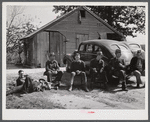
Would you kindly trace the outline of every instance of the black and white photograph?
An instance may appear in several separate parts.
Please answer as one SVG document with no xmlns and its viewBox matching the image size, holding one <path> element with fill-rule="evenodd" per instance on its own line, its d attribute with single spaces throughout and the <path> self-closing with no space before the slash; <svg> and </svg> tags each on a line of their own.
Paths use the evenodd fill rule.
<svg viewBox="0 0 150 122">
<path fill-rule="evenodd" d="M 148 3 L 144 2 L 127 2 L 123 3 L 112 2 L 108 3 L 102 2 L 71 3 L 35 2 L 3 2 L 3 13 L 2 30 L 3 34 L 2 47 L 3 65 L 2 63 L 3 79 L 2 83 L 3 101 L 3 119 L 8 120 L 52 120 L 60 120 L 75 119 L 80 120 L 87 119 L 98 120 L 121 119 L 126 120 L 130 119 L 134 120 L 144 120 L 148 119 Z M 40 113 L 40 117 L 36 115 Z"/>
</svg>

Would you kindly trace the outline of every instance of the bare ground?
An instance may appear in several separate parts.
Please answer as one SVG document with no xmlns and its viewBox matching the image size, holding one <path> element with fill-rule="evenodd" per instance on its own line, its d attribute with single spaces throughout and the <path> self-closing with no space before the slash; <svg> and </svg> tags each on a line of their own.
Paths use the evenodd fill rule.
<svg viewBox="0 0 150 122">
<path fill-rule="evenodd" d="M 75 83 L 74 88 L 72 92 L 67 91 L 68 88 L 70 76 L 69 74 L 65 73 L 63 76 L 61 86 L 59 90 L 47 90 L 43 92 L 36 92 L 28 94 L 20 95 L 21 94 L 16 94 L 10 95 L 6 97 L 6 108 L 9 109 L 144 109 L 145 107 L 145 88 L 138 88 L 140 89 L 135 88 L 135 78 L 133 77 L 130 79 L 133 81 L 132 84 L 128 84 L 128 87 L 129 91 L 122 91 L 119 85 L 118 87 L 109 86 L 109 90 L 107 91 L 97 87 L 93 90 L 89 92 L 88 93 L 83 90 L 80 86 L 81 83 L 79 77 L 75 78 Z M 36 79 L 42 78 L 47 79 L 45 78 L 47 77 L 43 76 L 44 69 L 42 68 L 40 69 L 24 69 L 25 72 L 33 78 Z M 8 87 L 16 80 L 17 76 L 18 69 L 12 69 L 14 70 L 9 69 L 11 70 L 7 70 L 6 86 Z M 142 80 L 145 81 L 145 77 L 142 77 Z"/>
</svg>

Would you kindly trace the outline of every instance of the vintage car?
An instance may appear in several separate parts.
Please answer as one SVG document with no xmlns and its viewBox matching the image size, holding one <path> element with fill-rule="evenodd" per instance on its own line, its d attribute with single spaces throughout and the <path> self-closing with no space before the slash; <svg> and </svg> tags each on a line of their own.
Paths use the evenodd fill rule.
<svg viewBox="0 0 150 122">
<path fill-rule="evenodd" d="M 102 51 L 104 56 L 103 57 L 103 61 L 104 59 L 106 66 L 112 57 L 113 58 L 115 55 L 115 50 L 117 49 L 121 49 L 122 53 L 122 56 L 121 57 L 126 60 L 125 61 L 127 65 L 129 64 L 131 59 L 133 56 L 132 52 L 131 51 L 127 45 L 121 42 L 116 41 L 114 40 L 100 39 L 96 39 L 94 40 L 90 40 L 84 41 L 79 45 L 78 50 L 74 51 L 77 52 L 79 52 L 81 56 L 81 60 L 83 60 L 85 62 L 87 70 L 89 70 L 89 67 L 91 59 L 95 58 L 96 56 L 97 51 L 101 50 Z M 64 56 L 63 61 L 65 65 L 66 63 L 66 70 L 69 71 L 70 71 L 71 64 L 74 59 L 74 52 L 73 54 L 69 54 Z"/>
<path fill-rule="evenodd" d="M 137 50 L 141 50 L 142 52 L 142 58 L 145 59 L 145 52 L 142 48 L 140 44 L 134 42 L 130 42 L 129 40 L 129 42 L 127 41 L 123 42 L 128 46 L 133 54 L 134 55 L 136 55 Z"/>
</svg>

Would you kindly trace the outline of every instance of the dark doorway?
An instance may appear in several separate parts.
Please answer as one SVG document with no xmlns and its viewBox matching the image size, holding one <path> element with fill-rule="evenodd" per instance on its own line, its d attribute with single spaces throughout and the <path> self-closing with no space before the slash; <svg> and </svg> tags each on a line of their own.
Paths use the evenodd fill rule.
<svg viewBox="0 0 150 122">
<path fill-rule="evenodd" d="M 54 31 L 50 31 L 49 34 L 49 53 L 54 52 L 56 56 L 56 59 L 60 65 L 61 66 L 63 66 L 63 58 L 66 53 L 66 37 L 62 34 L 60 32 Z"/>
</svg>

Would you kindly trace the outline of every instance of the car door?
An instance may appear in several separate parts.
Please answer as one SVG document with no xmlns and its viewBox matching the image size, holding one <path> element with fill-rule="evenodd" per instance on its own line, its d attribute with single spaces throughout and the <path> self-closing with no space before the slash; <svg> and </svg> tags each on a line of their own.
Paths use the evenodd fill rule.
<svg viewBox="0 0 150 122">
<path fill-rule="evenodd" d="M 78 50 L 78 51 L 80 54 L 80 59 L 84 61 L 86 60 L 86 55 L 87 57 L 86 52 L 86 44 L 80 44 Z"/>
<path fill-rule="evenodd" d="M 94 45 L 92 44 L 88 44 L 86 47 L 87 59 L 87 61 L 90 61 L 93 57 L 93 51 L 94 47 L 93 49 Z"/>
<path fill-rule="evenodd" d="M 92 45 L 90 44 L 80 44 L 78 51 L 79 51 L 81 60 L 82 60 L 87 64 L 85 65 L 89 64 L 92 54 L 92 50 L 90 49 L 92 49 Z"/>
<path fill-rule="evenodd" d="M 94 59 L 97 55 L 97 52 L 100 51 L 102 51 L 103 55 L 102 59 L 104 60 L 105 64 L 108 64 L 110 58 L 108 57 L 110 57 L 110 53 L 108 51 L 104 46 L 99 45 L 95 45 L 93 46 L 94 48 L 93 53 L 93 57 Z"/>
</svg>

